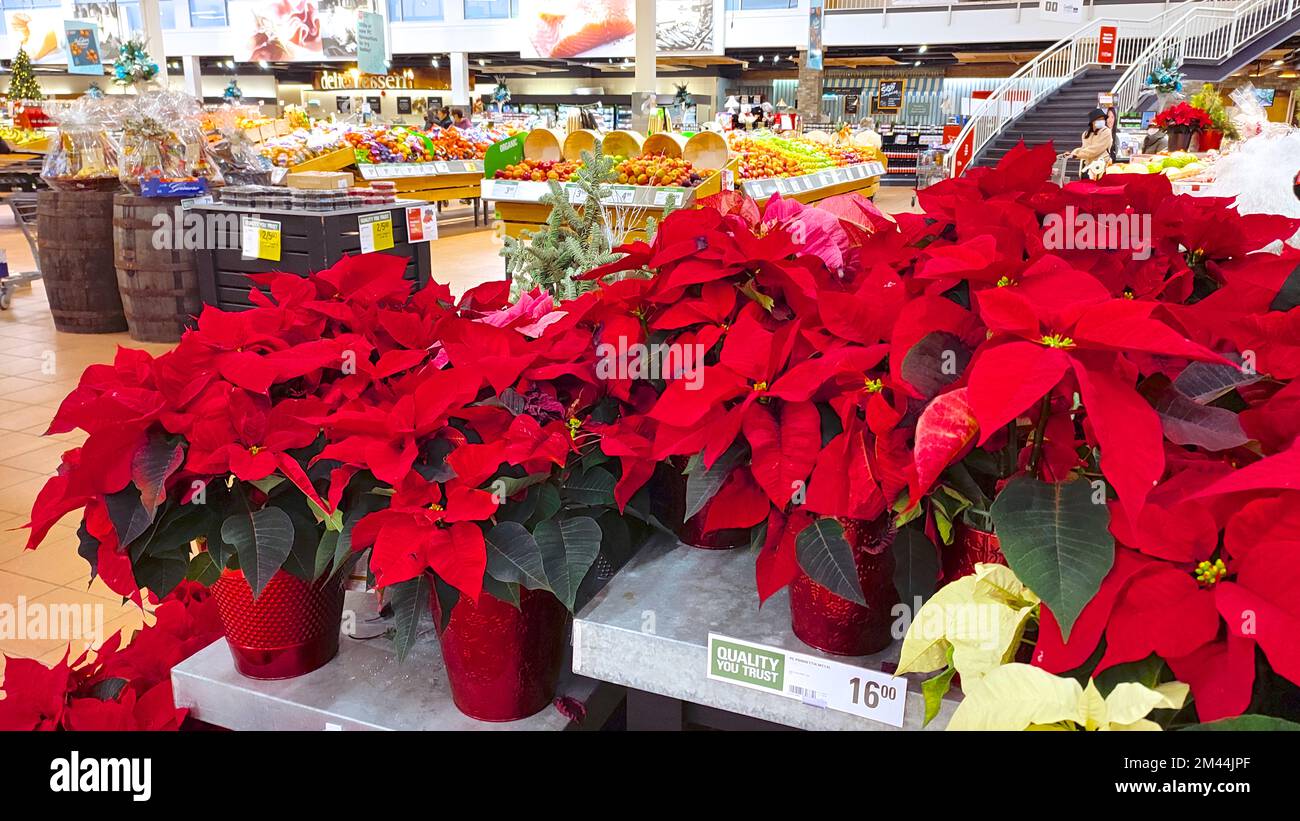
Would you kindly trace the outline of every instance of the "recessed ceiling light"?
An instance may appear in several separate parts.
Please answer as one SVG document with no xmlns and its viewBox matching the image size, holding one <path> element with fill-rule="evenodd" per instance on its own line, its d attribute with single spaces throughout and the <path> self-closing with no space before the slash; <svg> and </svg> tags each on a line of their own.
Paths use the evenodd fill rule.
<svg viewBox="0 0 1300 821">
<path fill-rule="evenodd" d="M 928 49 L 928 45 L 921 45 L 918 50 L 918 54 L 922 54 L 926 53 Z"/>
<path fill-rule="evenodd" d="M 487 63 L 486 59 L 480 58 L 477 63 L 481 66 L 485 66 Z"/>
<path fill-rule="evenodd" d="M 922 65 L 921 61 L 918 60 L 914 62 L 914 67 L 918 67 Z"/>
<path fill-rule="evenodd" d="M 760 63 L 765 61 L 765 57 L 764 55 L 760 55 L 758 59 L 758 63 L 759 61 Z"/>
<path fill-rule="evenodd" d="M 440 67 L 440 60 L 437 58 L 433 58 L 431 62 L 432 67 L 436 68 Z"/>
<path fill-rule="evenodd" d="M 258 63 L 259 68 L 264 69 L 268 68 L 268 63 L 264 60 L 259 60 Z"/>
</svg>

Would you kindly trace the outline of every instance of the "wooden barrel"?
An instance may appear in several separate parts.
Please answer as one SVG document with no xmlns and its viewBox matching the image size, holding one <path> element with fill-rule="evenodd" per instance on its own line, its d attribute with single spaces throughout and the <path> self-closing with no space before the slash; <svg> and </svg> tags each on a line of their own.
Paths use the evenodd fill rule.
<svg viewBox="0 0 1300 821">
<path fill-rule="evenodd" d="M 179 199 L 142 197 L 129 194 L 118 194 L 114 200 L 112 226 L 116 280 L 131 337 L 136 340 L 154 342 L 176 342 L 202 308 L 194 248 L 184 248 L 187 232 Z"/>
<path fill-rule="evenodd" d="M 113 265 L 113 192 L 41 190 L 37 198 L 37 226 L 39 266 L 56 330 L 69 333 L 108 333 L 126 330 L 127 326 Z"/>
</svg>

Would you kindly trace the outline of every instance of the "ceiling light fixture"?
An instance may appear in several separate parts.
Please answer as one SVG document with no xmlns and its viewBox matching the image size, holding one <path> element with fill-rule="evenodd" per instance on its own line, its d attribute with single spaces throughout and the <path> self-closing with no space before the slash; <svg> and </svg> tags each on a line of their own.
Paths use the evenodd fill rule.
<svg viewBox="0 0 1300 821">
<path fill-rule="evenodd" d="M 480 67 L 484 66 L 488 63 L 485 59 L 481 58 L 477 61 Z"/>
<path fill-rule="evenodd" d="M 760 62 L 760 63 L 765 61 L 765 56 L 761 54 L 758 58 L 758 62 Z"/>
<path fill-rule="evenodd" d="M 268 65 L 267 61 L 263 60 L 259 60 L 258 63 L 259 68 L 263 69 L 267 69 Z"/>
<path fill-rule="evenodd" d="M 928 45 L 921 45 L 918 50 L 918 54 L 925 54 L 928 50 Z"/>
</svg>

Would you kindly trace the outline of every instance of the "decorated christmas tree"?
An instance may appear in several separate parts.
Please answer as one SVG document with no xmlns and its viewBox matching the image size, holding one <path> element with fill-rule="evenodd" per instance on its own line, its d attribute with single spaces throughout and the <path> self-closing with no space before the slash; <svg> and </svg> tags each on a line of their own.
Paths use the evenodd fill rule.
<svg viewBox="0 0 1300 821">
<path fill-rule="evenodd" d="M 8 91 L 8 97 L 13 100 L 38 101 L 43 100 L 43 95 L 34 75 L 29 57 L 25 50 L 20 47 L 13 61 L 11 70 L 12 74 Z"/>
</svg>

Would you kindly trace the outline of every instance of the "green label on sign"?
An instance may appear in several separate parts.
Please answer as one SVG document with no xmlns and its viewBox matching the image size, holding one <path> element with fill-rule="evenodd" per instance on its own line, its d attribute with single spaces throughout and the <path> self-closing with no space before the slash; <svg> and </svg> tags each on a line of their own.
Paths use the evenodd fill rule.
<svg viewBox="0 0 1300 821">
<path fill-rule="evenodd" d="M 781 653 L 711 637 L 710 642 L 710 671 L 711 675 L 741 683 L 781 692 L 784 690 L 785 656 Z"/>
<path fill-rule="evenodd" d="M 497 171 L 510 165 L 517 164 L 523 160 L 523 141 L 520 136 L 516 135 L 494 143 L 489 147 L 485 155 L 484 164 L 485 178 L 493 179 Z"/>
</svg>

